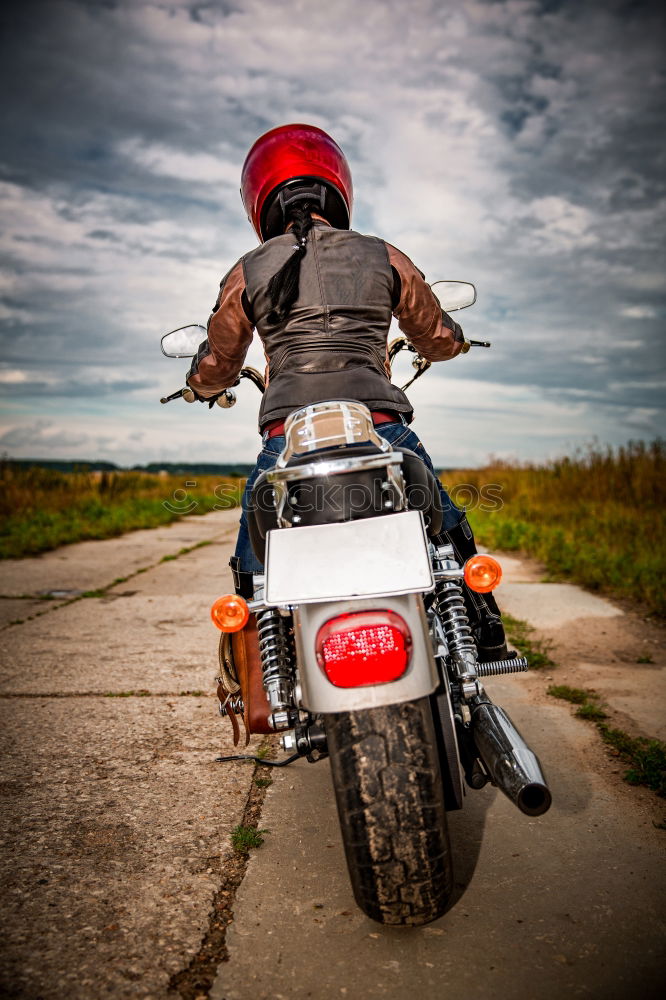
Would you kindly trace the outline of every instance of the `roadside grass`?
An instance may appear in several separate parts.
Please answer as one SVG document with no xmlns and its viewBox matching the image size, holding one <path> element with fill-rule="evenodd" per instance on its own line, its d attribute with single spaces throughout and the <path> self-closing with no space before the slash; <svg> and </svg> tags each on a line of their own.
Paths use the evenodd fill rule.
<svg viewBox="0 0 666 1000">
<path fill-rule="evenodd" d="M 555 663 L 550 657 L 549 652 L 553 645 L 550 641 L 534 637 L 534 628 L 524 621 L 517 619 L 510 615 L 503 613 L 502 618 L 507 639 L 511 644 L 515 645 L 521 654 L 528 658 L 530 669 L 539 670 L 555 667 Z"/>
<path fill-rule="evenodd" d="M 178 476 L 131 471 L 97 472 L 84 471 L 62 472 L 37 466 L 18 466 L 4 460 L 0 466 L 0 558 L 16 558 L 36 554 L 78 541 L 114 537 L 137 529 L 152 528 L 172 523 L 184 515 L 203 514 L 215 509 L 228 509 L 239 505 L 243 480 L 219 476 L 198 476 L 195 484 Z"/>
<path fill-rule="evenodd" d="M 144 697 L 149 697 L 153 694 L 150 690 L 144 689 L 139 689 L 135 690 L 131 690 L 118 692 L 105 692 L 102 697 L 109 698 L 121 698 Z"/>
<path fill-rule="evenodd" d="M 162 557 L 160 561 L 162 563 L 176 560 L 180 557 L 200 548 L 205 547 L 213 543 L 209 538 L 208 540 L 202 540 L 188 547 L 182 547 L 176 554 L 168 554 Z"/>
<path fill-rule="evenodd" d="M 598 727 L 604 742 L 620 755 L 626 763 L 630 765 L 624 777 L 628 783 L 636 785 L 645 785 L 658 793 L 661 797 L 666 797 L 666 744 L 656 739 L 633 738 L 619 729 L 612 728 L 600 723 Z"/>
<path fill-rule="evenodd" d="M 606 712 L 599 706 L 599 696 L 593 690 L 576 688 L 565 685 L 551 685 L 547 690 L 547 694 L 577 706 L 576 715 L 594 723 L 604 743 L 628 766 L 623 779 L 631 784 L 646 786 L 662 797 L 666 797 L 666 744 L 657 739 L 635 738 L 619 729 L 609 727 L 605 721 L 608 717 Z"/>
<path fill-rule="evenodd" d="M 543 465 L 495 460 L 482 469 L 445 471 L 440 477 L 457 503 L 468 507 L 468 516 L 481 545 L 501 550 L 525 552 L 545 563 L 550 579 L 571 580 L 587 588 L 641 604 L 646 612 L 662 617 L 666 615 L 666 592 L 662 583 L 666 570 L 666 444 L 658 439 L 652 443 L 636 442 L 616 450 L 595 446 Z"/>
<path fill-rule="evenodd" d="M 263 840 L 262 834 L 269 831 L 257 829 L 266 792 L 265 787 L 254 780 L 251 785 L 240 824 L 234 830 L 231 837 L 233 848 L 224 858 L 221 871 L 221 883 L 213 895 L 208 925 L 198 950 L 191 958 L 187 966 L 171 976 L 168 986 L 168 993 L 192 1000 L 208 996 L 219 973 L 220 966 L 230 957 L 226 946 L 226 932 L 233 919 L 235 894 L 243 879 L 247 870 L 250 849 L 260 845 Z M 273 756 L 276 750 L 276 736 L 270 735 L 262 741 L 261 748 L 267 751 L 263 756 Z M 262 765 L 256 764 L 253 778 L 258 777 Z"/>
<path fill-rule="evenodd" d="M 231 831 L 231 840 L 233 848 L 242 853 L 247 854 L 251 849 L 260 847 L 264 842 L 263 834 L 268 830 L 260 830 L 255 827 L 250 826 L 246 826 L 239 824 Z"/>
<path fill-rule="evenodd" d="M 553 697 L 567 701 L 578 706 L 575 714 L 579 717 L 593 721 L 600 721 L 607 718 L 607 713 L 597 705 L 598 696 L 595 692 L 586 689 L 574 688 L 567 685 L 551 685 L 546 692 Z"/>
</svg>

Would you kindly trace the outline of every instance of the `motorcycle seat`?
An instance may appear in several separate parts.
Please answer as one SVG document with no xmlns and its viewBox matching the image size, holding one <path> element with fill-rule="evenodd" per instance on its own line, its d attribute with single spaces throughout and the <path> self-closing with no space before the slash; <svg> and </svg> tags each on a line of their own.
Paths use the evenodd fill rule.
<svg viewBox="0 0 666 1000">
<path fill-rule="evenodd" d="M 386 488 L 386 471 L 381 469 L 353 470 L 341 474 L 291 481 L 283 516 L 294 526 L 332 523 L 386 515 L 397 505 L 399 499 L 392 487 Z M 422 510 L 429 536 L 441 532 L 443 514 L 440 493 L 434 476 L 417 454 L 406 449 L 397 449 L 402 456 L 401 466 L 405 485 L 408 508 Z M 252 546 L 258 561 L 264 562 L 266 532 L 278 527 L 274 488 L 263 472 L 254 485 L 248 511 L 248 527 Z M 343 458 L 383 454 L 374 444 L 328 449 L 292 457 L 287 468 L 310 464 L 321 459 L 337 460 Z"/>
</svg>

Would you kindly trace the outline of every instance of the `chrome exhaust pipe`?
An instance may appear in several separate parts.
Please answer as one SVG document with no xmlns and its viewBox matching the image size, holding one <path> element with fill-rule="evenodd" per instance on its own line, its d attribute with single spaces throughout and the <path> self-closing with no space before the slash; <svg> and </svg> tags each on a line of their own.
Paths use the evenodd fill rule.
<svg viewBox="0 0 666 1000">
<path fill-rule="evenodd" d="M 537 757 L 523 739 L 504 710 L 488 701 L 482 701 L 472 711 L 472 734 L 474 743 L 481 759 L 493 783 L 524 813 L 530 816 L 544 815 L 551 805 L 552 797 Z"/>
</svg>

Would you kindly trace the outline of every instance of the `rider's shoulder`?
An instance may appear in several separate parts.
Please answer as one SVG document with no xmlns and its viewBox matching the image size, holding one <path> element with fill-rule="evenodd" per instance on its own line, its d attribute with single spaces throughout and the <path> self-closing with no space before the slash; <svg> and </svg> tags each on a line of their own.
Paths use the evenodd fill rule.
<svg viewBox="0 0 666 1000">
<path fill-rule="evenodd" d="M 400 272 L 415 270 L 424 278 L 424 275 L 409 256 L 397 247 L 387 241 L 384 241 L 389 256 L 390 264 Z"/>
<path fill-rule="evenodd" d="M 364 239 L 372 241 L 383 246 L 388 254 L 391 263 L 413 263 L 406 253 L 396 246 L 385 239 L 376 235 L 356 233 L 355 235 L 360 236 Z"/>
<path fill-rule="evenodd" d="M 352 243 L 364 245 L 368 248 L 373 247 L 381 253 L 390 256 L 390 245 L 382 238 L 374 234 L 362 233 L 355 230 L 333 230 L 342 237 L 343 241 L 347 240 Z"/>
<path fill-rule="evenodd" d="M 242 255 L 237 263 L 242 264 L 249 260 L 258 259 L 264 256 L 270 255 L 276 248 L 294 243 L 294 235 L 286 233 L 274 237 L 265 241 Z"/>
</svg>

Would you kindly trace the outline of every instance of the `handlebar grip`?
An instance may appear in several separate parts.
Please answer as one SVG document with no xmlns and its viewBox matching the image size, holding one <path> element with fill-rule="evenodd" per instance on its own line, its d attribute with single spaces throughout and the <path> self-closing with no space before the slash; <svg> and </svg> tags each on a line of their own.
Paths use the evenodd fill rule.
<svg viewBox="0 0 666 1000">
<path fill-rule="evenodd" d="M 176 399 L 182 398 L 184 390 L 180 389 L 175 392 L 167 396 L 161 398 L 160 401 L 161 404 L 165 404 Z"/>
<path fill-rule="evenodd" d="M 223 408 L 230 408 L 235 405 L 237 398 L 235 393 L 231 390 L 227 388 L 216 400 L 217 405 Z"/>
</svg>

